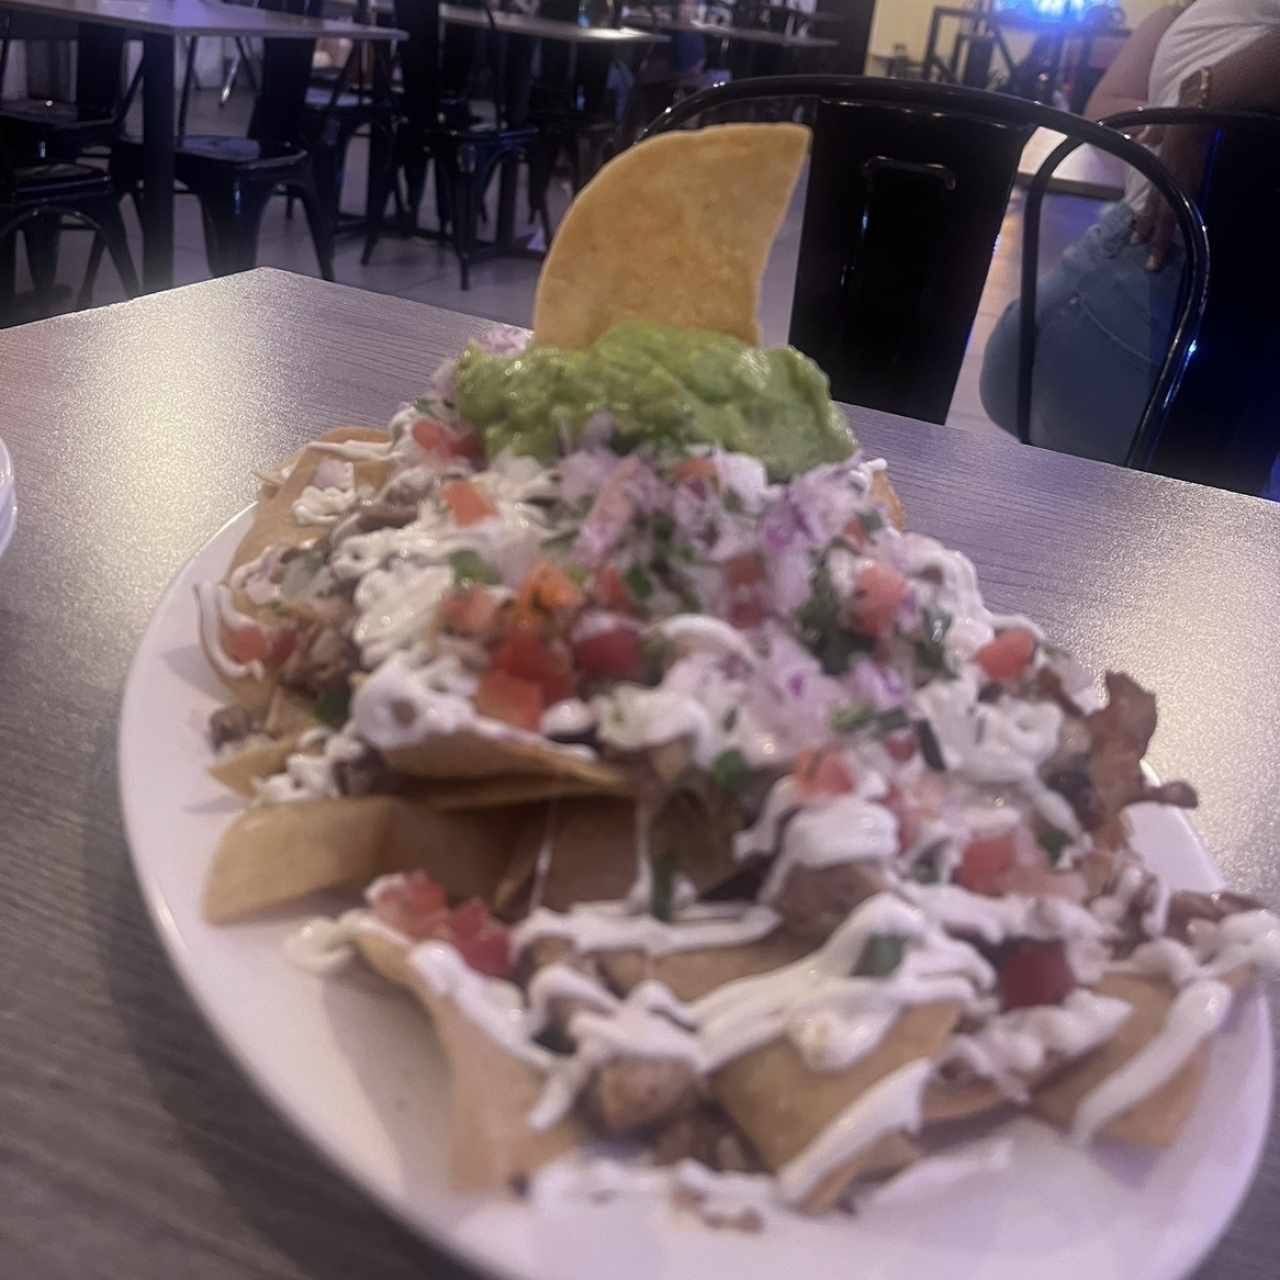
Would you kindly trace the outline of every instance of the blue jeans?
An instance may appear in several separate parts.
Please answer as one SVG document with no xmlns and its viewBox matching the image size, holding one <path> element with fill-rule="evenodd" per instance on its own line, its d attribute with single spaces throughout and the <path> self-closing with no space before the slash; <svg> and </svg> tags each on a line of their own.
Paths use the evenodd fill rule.
<svg viewBox="0 0 1280 1280">
<path fill-rule="evenodd" d="M 1037 300 L 1038 337 L 1032 384 L 1031 443 L 1044 447 L 1113 463 L 1122 461 L 1167 348 L 1182 275 L 1182 255 L 1175 246 L 1160 272 L 1145 271 L 1149 247 L 1131 244 L 1132 212 L 1125 204 L 1109 205 L 1098 223 L 1067 249 L 1058 265 L 1039 281 Z M 986 348 L 980 382 L 981 399 L 989 416 L 1006 431 L 1016 432 L 1019 302 L 1014 301 L 1000 318 Z"/>
</svg>

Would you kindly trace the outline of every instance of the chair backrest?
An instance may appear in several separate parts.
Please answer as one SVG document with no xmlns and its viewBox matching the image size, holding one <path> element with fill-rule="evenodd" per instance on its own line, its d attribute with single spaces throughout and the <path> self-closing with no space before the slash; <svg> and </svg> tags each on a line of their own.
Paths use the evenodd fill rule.
<svg viewBox="0 0 1280 1280">
<path fill-rule="evenodd" d="M 1118 133 L 1037 103 L 957 86 L 853 76 L 788 76 L 735 82 L 697 94 L 673 106 L 649 127 L 648 134 L 678 127 L 711 113 L 775 99 L 819 99 L 791 321 L 791 342 L 823 364 L 836 398 L 936 422 L 945 420 L 1023 145 L 1035 128 L 1044 126 L 1111 152 L 1137 168 L 1171 199 L 1189 251 L 1194 281 L 1144 423 L 1157 404 L 1162 414 L 1178 383 L 1203 305 L 1208 250 L 1199 216 L 1151 152 Z"/>
<path fill-rule="evenodd" d="M 123 93 L 123 57 L 126 33 L 124 29 L 75 22 L 39 15 L 11 11 L 0 14 L 0 82 L 8 64 L 10 43 L 15 41 L 48 43 L 52 47 L 69 48 L 73 42 L 76 49 L 74 100 L 82 115 L 109 118 L 115 114 Z M 43 83 L 29 61 L 27 91 L 32 96 L 61 101 L 55 76 L 51 83 Z"/>
<path fill-rule="evenodd" d="M 248 129 L 248 136 L 265 145 L 298 145 L 303 135 L 303 115 L 315 49 L 315 40 L 266 38 L 263 42 L 262 79 Z M 322 16 L 322 0 L 261 0 L 257 7 L 264 10 L 313 17 Z"/>
<path fill-rule="evenodd" d="M 1280 325 L 1272 317 L 1273 300 L 1280 295 L 1280 249 L 1275 242 L 1275 228 L 1280 225 L 1280 116 L 1249 112 L 1202 111 L 1185 108 L 1160 108 L 1113 115 L 1102 123 L 1129 132 L 1156 125 L 1167 128 L 1210 127 L 1213 131 L 1198 200 L 1207 228 L 1213 265 L 1205 316 L 1179 393 L 1153 457 L 1154 470 L 1255 495 L 1267 484 L 1280 442 Z"/>
</svg>

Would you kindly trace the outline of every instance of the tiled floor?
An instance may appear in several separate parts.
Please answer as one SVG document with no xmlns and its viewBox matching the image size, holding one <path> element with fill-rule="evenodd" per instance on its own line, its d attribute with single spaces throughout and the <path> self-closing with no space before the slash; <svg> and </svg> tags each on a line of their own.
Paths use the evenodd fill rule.
<svg viewBox="0 0 1280 1280">
<path fill-rule="evenodd" d="M 340 237 L 335 256 L 335 275 L 340 282 L 516 324 L 528 324 L 539 266 L 537 260 L 500 259 L 475 266 L 470 291 L 462 292 L 453 254 L 439 245 L 389 234 L 382 239 L 369 266 L 360 265 L 361 238 Z M 1019 288 L 1022 198 L 1015 192 L 1001 232 L 948 419 L 949 424 L 986 433 L 998 431 L 981 408 L 978 379 L 984 345 L 996 321 Z M 766 272 L 763 291 L 763 325 L 768 342 L 784 343 L 788 330 L 793 274 L 799 244 L 801 205 L 797 199 L 779 235 Z M 300 209 L 292 222 L 285 219 L 285 201 L 277 198 L 266 213 L 260 243 L 259 264 L 319 275 L 316 260 Z M 1042 233 L 1042 262 L 1052 261 L 1097 218 L 1098 203 L 1071 197 L 1050 197 L 1045 203 Z M 193 197 L 177 199 L 175 276 L 180 285 L 208 278 L 199 208 Z M 243 133 L 251 104 L 247 95 L 237 94 L 224 110 L 218 107 L 214 90 L 193 93 L 190 132 Z M 353 211 L 362 208 L 365 176 L 365 144 L 358 140 L 351 149 L 344 205 Z M 59 274 L 60 280 L 78 286 L 87 249 L 87 235 L 65 235 Z M 108 262 L 100 273 L 95 302 L 118 301 L 124 294 Z M 570 198 L 567 183 L 557 183 L 551 197 L 553 220 L 562 213 Z M 131 206 L 125 209 L 134 256 L 140 260 L 140 233 Z M 430 189 L 423 205 L 424 219 L 435 206 Z M 19 288 L 25 288 L 25 264 L 19 254 Z"/>
</svg>

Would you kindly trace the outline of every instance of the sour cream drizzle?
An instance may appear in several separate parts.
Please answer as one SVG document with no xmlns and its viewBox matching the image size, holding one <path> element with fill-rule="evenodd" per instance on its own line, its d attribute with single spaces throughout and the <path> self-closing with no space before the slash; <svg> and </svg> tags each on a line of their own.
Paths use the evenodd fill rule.
<svg viewBox="0 0 1280 1280">
<path fill-rule="evenodd" d="M 257 627 L 256 621 L 235 608 L 231 591 L 226 585 L 214 583 L 200 583 L 195 586 L 201 634 L 205 650 L 221 675 L 229 679 L 261 679 L 264 674 L 263 664 L 256 659 L 247 663 L 237 662 L 228 655 L 223 647 L 221 633 L 222 625 L 232 630 Z"/>
</svg>

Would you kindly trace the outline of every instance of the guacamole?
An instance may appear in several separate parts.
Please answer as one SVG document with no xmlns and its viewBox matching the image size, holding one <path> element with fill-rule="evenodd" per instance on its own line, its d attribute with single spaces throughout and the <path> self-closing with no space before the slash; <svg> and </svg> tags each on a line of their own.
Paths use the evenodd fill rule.
<svg viewBox="0 0 1280 1280">
<path fill-rule="evenodd" d="M 821 463 L 846 459 L 856 446 L 844 417 L 829 397 L 827 378 L 812 360 L 792 348 L 752 348 L 733 336 L 630 320 L 615 327 L 582 351 L 533 346 L 517 356 L 491 356 L 472 345 L 462 356 L 457 371 L 458 406 L 464 418 L 483 433 L 490 457 L 507 448 L 550 461 L 579 442 L 593 413 L 608 410 L 614 417 L 611 445 L 622 452 L 645 443 L 682 445 L 704 442 L 761 457 L 774 479 L 786 478 Z"/>
</svg>

